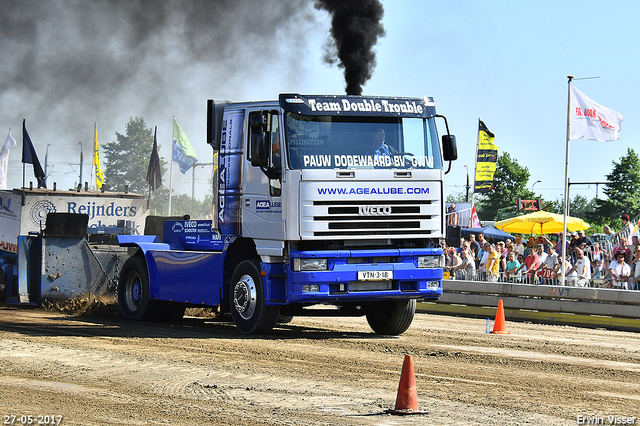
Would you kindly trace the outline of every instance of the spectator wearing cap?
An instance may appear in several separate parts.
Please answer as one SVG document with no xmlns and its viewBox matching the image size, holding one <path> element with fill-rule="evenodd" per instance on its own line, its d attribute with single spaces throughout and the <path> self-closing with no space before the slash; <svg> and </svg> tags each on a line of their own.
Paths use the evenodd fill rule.
<svg viewBox="0 0 640 426">
<path fill-rule="evenodd" d="M 579 232 L 578 230 L 578 246 L 583 243 L 588 247 L 590 248 L 594 245 L 593 244 L 589 237 L 586 235 L 584 230 L 580 230 Z"/>
<path fill-rule="evenodd" d="M 627 282 L 631 272 L 630 266 L 626 263 L 625 258 L 625 254 L 622 252 L 615 252 L 615 259 L 611 263 L 609 267 L 609 271 L 613 280 L 612 285 L 614 288 L 621 289 L 628 289 Z"/>
<path fill-rule="evenodd" d="M 577 260 L 572 268 L 567 273 L 568 275 L 575 271 L 577 275 L 576 285 L 580 287 L 588 287 L 591 279 L 591 269 L 590 262 L 584 254 L 582 249 L 578 248 L 575 252 Z"/>
<path fill-rule="evenodd" d="M 631 277 L 629 280 L 629 290 L 640 290 L 640 245 L 637 245 L 634 249 L 633 254 L 633 258 L 630 263 L 631 273 Z"/>
<path fill-rule="evenodd" d="M 480 259 L 478 268 L 477 269 L 477 274 L 479 279 L 484 281 L 486 278 L 486 270 L 487 272 L 486 266 L 488 258 L 490 251 L 490 244 L 485 240 L 483 244 L 479 255 Z"/>
</svg>

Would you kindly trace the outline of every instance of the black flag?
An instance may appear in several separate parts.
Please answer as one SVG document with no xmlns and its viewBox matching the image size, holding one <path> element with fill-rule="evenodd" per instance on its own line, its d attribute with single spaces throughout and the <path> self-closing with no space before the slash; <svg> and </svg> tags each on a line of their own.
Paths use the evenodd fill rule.
<svg viewBox="0 0 640 426">
<path fill-rule="evenodd" d="M 22 163 L 28 163 L 33 164 L 34 174 L 38 182 L 38 188 L 46 188 L 45 174 L 38 159 L 36 152 L 26 128 L 25 124 L 25 120 L 23 120 L 23 140 Z"/>
<path fill-rule="evenodd" d="M 162 185 L 161 168 L 160 160 L 158 152 L 157 143 L 157 125 L 154 132 L 154 142 L 150 160 L 148 168 L 147 176 L 147 180 L 151 188 L 154 192 Z"/>
</svg>

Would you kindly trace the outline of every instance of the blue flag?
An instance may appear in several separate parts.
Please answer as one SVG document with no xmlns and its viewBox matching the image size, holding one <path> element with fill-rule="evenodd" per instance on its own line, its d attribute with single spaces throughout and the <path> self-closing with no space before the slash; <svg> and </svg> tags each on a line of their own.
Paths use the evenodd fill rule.
<svg viewBox="0 0 640 426">
<path fill-rule="evenodd" d="M 45 174 L 38 159 L 36 152 L 26 128 L 25 124 L 25 120 L 23 120 L 23 140 L 22 163 L 28 163 L 33 164 L 34 174 L 38 182 L 38 188 L 46 188 Z"/>
<path fill-rule="evenodd" d="M 172 160 L 178 163 L 180 170 L 183 174 L 193 166 L 198 160 L 198 159 L 189 141 L 174 117 L 173 144 L 173 153 Z"/>
</svg>

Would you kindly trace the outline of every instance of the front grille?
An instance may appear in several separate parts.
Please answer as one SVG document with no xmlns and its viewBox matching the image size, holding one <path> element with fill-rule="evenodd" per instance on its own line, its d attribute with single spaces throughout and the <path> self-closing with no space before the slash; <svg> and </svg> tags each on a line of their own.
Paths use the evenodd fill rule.
<svg viewBox="0 0 640 426">
<path fill-rule="evenodd" d="M 440 202 L 436 200 L 377 200 L 373 201 L 361 200 L 356 201 L 346 200 L 324 201 L 314 201 L 304 210 L 307 214 L 303 215 L 303 236 L 364 238 L 410 236 L 440 234 L 441 224 Z"/>
</svg>

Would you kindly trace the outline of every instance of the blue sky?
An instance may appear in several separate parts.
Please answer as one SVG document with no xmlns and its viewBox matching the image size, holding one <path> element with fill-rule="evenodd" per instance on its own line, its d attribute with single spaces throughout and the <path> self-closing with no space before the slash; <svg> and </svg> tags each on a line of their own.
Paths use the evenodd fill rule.
<svg viewBox="0 0 640 426">
<path fill-rule="evenodd" d="M 640 8 L 638 2 L 574 2 L 540 1 L 432 2 L 386 1 L 384 22 L 387 35 L 378 45 L 378 68 L 365 89 L 365 93 L 434 96 L 439 114 L 447 115 L 451 129 L 457 136 L 459 158 L 446 180 L 446 192 L 463 192 L 466 181 L 466 168 L 473 171 L 478 118 L 482 119 L 493 133 L 500 152 L 507 152 L 531 173 L 530 185 L 541 180 L 533 189 L 547 199 L 563 198 L 567 109 L 567 76 L 601 78 L 573 82 L 577 88 L 600 104 L 621 112 L 625 118 L 620 139 L 610 143 L 584 140 L 571 140 L 569 155 L 569 179 L 574 182 L 604 181 L 612 169 L 612 162 L 625 155 L 628 147 L 636 149 L 640 129 L 638 125 L 637 77 L 640 66 L 636 47 L 640 34 L 635 20 Z M 596 194 L 595 186 L 571 185 L 571 195 L 580 194 L 592 199 Z"/>
<path fill-rule="evenodd" d="M 446 178 L 446 192 L 464 192 L 467 168 L 473 178 L 478 119 L 482 119 L 493 133 L 500 152 L 507 152 L 531 172 L 530 186 L 538 180 L 534 190 L 550 201 L 563 197 L 567 108 L 567 76 L 601 78 L 574 82 L 578 89 L 597 102 L 625 115 L 620 140 L 611 143 L 573 139 L 570 144 L 569 177 L 572 182 L 603 181 L 629 147 L 636 149 L 640 130 L 638 123 L 638 51 L 640 4 L 631 1 L 611 2 L 429 1 L 383 0 L 385 36 L 376 44 L 377 66 L 363 93 L 368 95 L 433 96 L 439 113 L 447 116 L 452 133 L 457 136 L 459 158 Z M 28 129 L 43 166 L 47 144 L 51 145 L 49 162 L 55 164 L 48 182 L 58 181 L 58 188 L 70 188 L 78 178 L 79 141 L 84 141 L 85 181 L 90 166 L 93 123 L 97 122 L 101 144 L 115 140 L 115 132 L 124 133 L 124 126 L 130 116 L 143 116 L 149 128 L 157 124 L 161 156 L 169 157 L 172 118 L 174 114 L 203 162 L 210 161 L 211 151 L 204 141 L 206 130 L 205 104 L 207 98 L 242 100 L 273 99 L 281 92 L 316 94 L 344 93 L 342 70 L 322 63 L 322 48 L 331 24 L 327 13 L 315 10 L 312 2 L 301 2 L 299 16 L 309 18 L 278 27 L 268 42 L 267 56 L 241 58 L 239 54 L 206 62 L 193 61 L 184 53 L 183 41 L 178 35 L 145 47 L 146 56 L 132 73 L 136 85 L 91 92 L 92 102 L 85 103 L 78 97 L 54 101 L 41 92 L 13 91 L 0 93 L 0 126 L 10 127 L 19 142 L 21 120 L 26 117 Z M 19 149 L 13 149 L 11 155 L 9 187 L 20 187 L 22 179 Z M 183 177 L 175 167 L 173 187 L 180 192 L 191 193 L 191 171 Z M 196 169 L 196 196 L 207 191 L 208 169 Z M 595 186 L 574 185 L 570 192 L 592 198 L 597 194 Z M 254 34 L 235 34 L 249 50 L 260 42 Z M 68 41 L 57 55 L 64 61 L 69 53 Z M 52 50 L 50 38 L 43 35 L 38 43 Z M 78 119 L 62 118 L 62 110 L 71 111 Z M 60 76 L 45 70 L 45 74 L 56 84 Z M 123 44 L 117 40 L 108 42 L 109 49 L 116 49 Z M 148 77 L 148 69 L 156 69 L 156 81 Z M 168 84 L 162 84 L 162 72 L 171 78 Z M 13 59 L 2 47 L 4 61 Z M 167 28 L 162 35 L 180 32 Z M 118 34 L 105 29 L 102 35 Z M 34 180 L 28 168 L 27 181 Z"/>
</svg>

